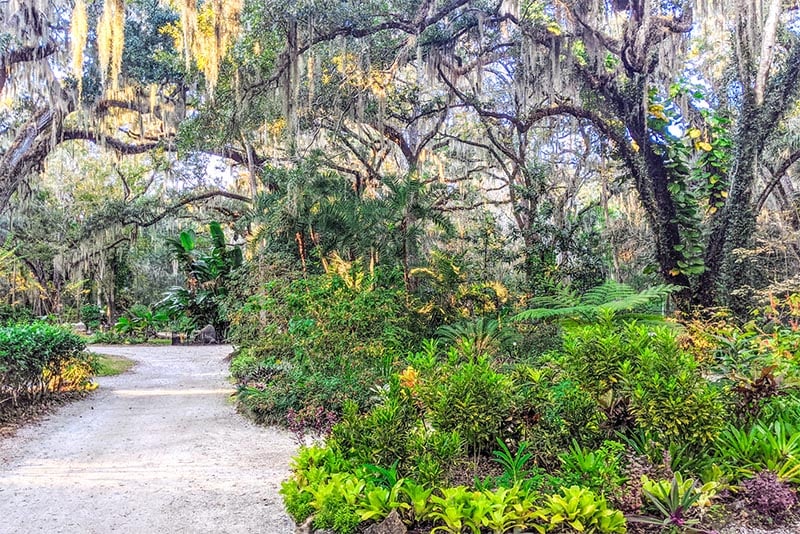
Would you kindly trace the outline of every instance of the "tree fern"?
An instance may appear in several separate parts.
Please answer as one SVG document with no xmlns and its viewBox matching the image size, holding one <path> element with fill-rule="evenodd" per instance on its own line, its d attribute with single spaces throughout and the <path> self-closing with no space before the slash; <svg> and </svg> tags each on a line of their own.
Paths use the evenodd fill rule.
<svg viewBox="0 0 800 534">
<path fill-rule="evenodd" d="M 602 312 L 622 313 L 627 312 L 641 312 L 643 308 L 655 302 L 664 300 L 670 294 L 680 289 L 678 286 L 666 284 L 657 285 L 638 292 L 630 286 L 613 281 L 608 281 L 603 284 L 594 288 L 579 296 L 574 292 L 564 289 L 560 290 L 556 295 L 534 299 L 531 303 L 534 308 L 521 312 L 512 318 L 516 321 L 529 321 L 555 319 L 580 319 L 590 321 L 594 319 Z"/>
</svg>

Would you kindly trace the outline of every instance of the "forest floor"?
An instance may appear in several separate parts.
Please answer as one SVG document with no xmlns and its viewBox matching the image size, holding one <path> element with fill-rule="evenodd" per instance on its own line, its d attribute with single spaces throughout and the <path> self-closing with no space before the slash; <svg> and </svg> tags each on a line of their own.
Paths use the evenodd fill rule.
<svg viewBox="0 0 800 534">
<path fill-rule="evenodd" d="M 289 473 L 289 463 L 296 446 L 288 433 L 255 425 L 235 413 L 225 357 L 231 351 L 227 346 L 105 347 L 91 347 L 94 352 L 126 357 L 137 362 L 132 370 L 118 376 L 99 378 L 100 387 L 93 395 L 61 408 L 38 423 L 27 425 L 0 442 L 0 533 L 223 533 L 247 533 L 282 534 L 293 532 L 294 525 L 285 513 L 278 492 L 281 482 Z"/>
</svg>

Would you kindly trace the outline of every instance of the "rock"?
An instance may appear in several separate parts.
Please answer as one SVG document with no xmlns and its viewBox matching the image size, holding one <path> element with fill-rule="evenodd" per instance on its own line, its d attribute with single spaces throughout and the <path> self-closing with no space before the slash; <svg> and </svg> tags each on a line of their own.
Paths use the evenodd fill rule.
<svg viewBox="0 0 800 534">
<path fill-rule="evenodd" d="M 305 520 L 302 524 L 296 527 L 295 534 L 311 534 L 311 526 L 314 518 L 313 515 Z"/>
<path fill-rule="evenodd" d="M 372 525 L 368 528 L 366 530 L 364 534 L 407 534 L 407 529 L 400 518 L 397 510 L 392 510 L 392 512 L 380 523 Z"/>
<path fill-rule="evenodd" d="M 336 534 L 336 532 L 334 530 L 330 529 L 323 529 L 321 530 L 315 530 L 313 534 Z"/>
<path fill-rule="evenodd" d="M 84 334 L 88 332 L 88 328 L 83 322 L 73 323 L 72 326 L 73 330 L 77 333 L 81 333 Z"/>
<path fill-rule="evenodd" d="M 213 326 L 209 324 L 202 328 L 198 333 L 196 339 L 197 342 L 205 344 L 216 344 L 218 341 L 216 332 Z"/>
</svg>

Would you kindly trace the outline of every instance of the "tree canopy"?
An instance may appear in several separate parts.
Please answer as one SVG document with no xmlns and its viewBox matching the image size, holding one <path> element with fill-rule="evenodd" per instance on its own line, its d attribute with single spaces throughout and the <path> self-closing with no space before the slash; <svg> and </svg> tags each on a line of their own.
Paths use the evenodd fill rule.
<svg viewBox="0 0 800 534">
<path fill-rule="evenodd" d="M 550 291 L 561 283 L 590 287 L 612 277 L 620 282 L 675 285 L 677 306 L 739 305 L 776 283 L 798 275 L 797 216 L 794 180 L 800 152 L 795 130 L 800 69 L 800 12 L 793 2 L 779 0 L 615 1 L 417 0 L 365 1 L 19 0 L 1 4 L 0 50 L 0 237 L 45 288 L 112 264 L 121 249 L 144 238 L 148 231 L 190 216 L 204 223 L 219 218 L 256 253 L 280 249 L 306 264 L 336 253 L 350 261 L 401 266 L 407 287 L 418 284 L 410 274 L 434 248 L 470 255 L 489 277 L 513 273 L 533 293 Z M 55 239 L 48 225 L 61 219 L 65 236 Z"/>
</svg>

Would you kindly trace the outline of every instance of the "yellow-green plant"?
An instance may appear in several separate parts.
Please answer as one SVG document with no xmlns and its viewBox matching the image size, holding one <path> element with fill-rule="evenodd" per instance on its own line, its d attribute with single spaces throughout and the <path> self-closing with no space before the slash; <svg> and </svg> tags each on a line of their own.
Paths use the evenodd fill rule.
<svg viewBox="0 0 800 534">
<path fill-rule="evenodd" d="M 577 486 L 572 486 L 568 488 L 562 487 L 560 493 L 549 496 L 543 506 L 536 509 L 535 516 L 541 522 L 532 526 L 541 534 L 558 531 L 567 527 L 578 532 L 605 534 L 625 533 L 627 529 L 625 516 L 621 512 L 608 507 L 605 499 L 584 488 Z"/>
</svg>

